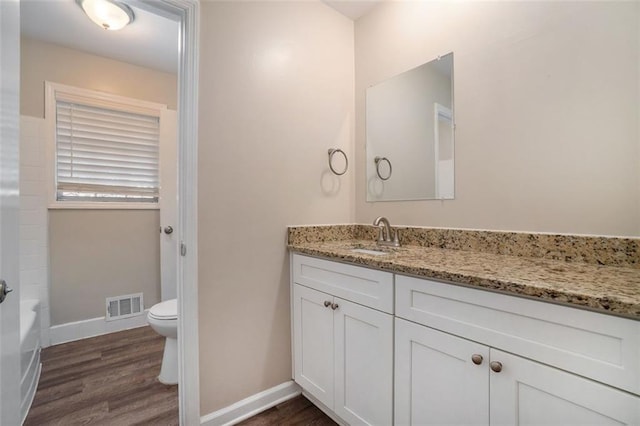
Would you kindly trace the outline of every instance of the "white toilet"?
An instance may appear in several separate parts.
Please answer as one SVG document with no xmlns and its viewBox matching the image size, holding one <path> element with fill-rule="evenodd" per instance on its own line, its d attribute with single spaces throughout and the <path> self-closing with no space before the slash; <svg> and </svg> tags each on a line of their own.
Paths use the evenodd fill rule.
<svg viewBox="0 0 640 426">
<path fill-rule="evenodd" d="M 177 299 L 171 299 L 152 306 L 149 310 L 147 320 L 152 329 L 161 335 L 166 337 L 161 370 L 158 378 L 161 383 L 169 385 L 178 384 L 178 365 L 177 342 Z"/>
</svg>

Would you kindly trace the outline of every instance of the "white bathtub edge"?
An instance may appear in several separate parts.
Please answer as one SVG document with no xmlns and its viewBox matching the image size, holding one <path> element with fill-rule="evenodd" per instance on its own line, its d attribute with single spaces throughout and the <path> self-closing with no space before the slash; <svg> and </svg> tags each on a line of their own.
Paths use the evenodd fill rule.
<svg viewBox="0 0 640 426">
<path fill-rule="evenodd" d="M 36 374 L 35 374 L 25 399 L 24 397 L 21 404 L 21 425 L 25 421 L 34 399 L 37 389 L 41 373 L 42 368 L 42 364 L 38 363 Z"/>
<path fill-rule="evenodd" d="M 40 301 L 34 299 L 20 300 L 20 340 L 21 362 L 21 375 L 20 390 L 21 396 L 20 411 L 22 422 L 25 420 L 33 402 L 38 385 L 42 367 L 40 362 L 41 342 L 40 305 Z"/>
</svg>

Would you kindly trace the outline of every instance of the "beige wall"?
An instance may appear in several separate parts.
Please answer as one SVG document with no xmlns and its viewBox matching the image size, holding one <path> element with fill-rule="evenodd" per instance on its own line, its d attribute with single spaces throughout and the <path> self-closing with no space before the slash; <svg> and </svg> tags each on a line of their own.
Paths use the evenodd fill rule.
<svg viewBox="0 0 640 426">
<path fill-rule="evenodd" d="M 44 117 L 44 81 L 49 81 L 164 104 L 170 109 L 176 109 L 177 101 L 177 80 L 176 75 L 130 64 L 41 41 L 27 38 L 21 38 L 21 114 L 38 117 Z"/>
<path fill-rule="evenodd" d="M 199 164 L 199 305 L 201 413 L 206 414 L 291 379 L 290 341 L 289 266 L 285 245 L 287 224 L 353 222 L 353 168 L 340 178 L 330 175 L 327 164 L 327 150 L 331 147 L 343 148 L 352 160 L 353 110 L 353 23 L 319 2 L 203 2 L 201 13 Z"/>
<path fill-rule="evenodd" d="M 385 215 L 395 224 L 510 230 L 638 236 L 640 232 L 638 69 L 639 65 L 638 2 L 385 2 L 355 23 L 356 81 L 356 154 L 357 158 L 356 195 L 356 222 L 369 223 L 377 216 Z M 456 200 L 448 201 L 366 203 L 364 166 L 365 126 L 364 116 L 365 90 L 369 85 L 430 60 L 449 51 L 454 51 Z"/>
<path fill-rule="evenodd" d="M 98 317 L 105 315 L 105 297 L 144 292 L 145 307 L 149 307 L 160 301 L 159 210 L 49 210 L 49 236 L 51 324 L 55 325 Z M 166 104 L 171 108 L 175 108 L 177 96 L 177 76 L 30 39 L 21 39 L 21 114 L 43 118 L 44 104 L 44 82 L 48 81 Z"/>
<path fill-rule="evenodd" d="M 49 215 L 50 267 L 52 290 L 50 294 L 51 308 L 51 324 L 55 325 L 105 316 L 105 297 L 144 292 L 145 307 L 160 301 L 160 260 L 159 224 L 157 212 L 152 210 L 51 210 Z"/>
</svg>

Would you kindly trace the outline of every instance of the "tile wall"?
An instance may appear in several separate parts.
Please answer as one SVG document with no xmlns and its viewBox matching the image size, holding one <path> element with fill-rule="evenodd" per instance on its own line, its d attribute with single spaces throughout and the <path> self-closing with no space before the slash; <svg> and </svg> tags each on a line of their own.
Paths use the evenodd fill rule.
<svg viewBox="0 0 640 426">
<path fill-rule="evenodd" d="M 49 339 L 48 332 L 50 323 L 49 300 L 48 251 L 48 223 L 47 204 L 45 132 L 45 119 L 26 116 L 21 116 L 20 156 L 20 271 L 21 299 L 40 299 L 42 340 L 43 346 L 48 346 Z"/>
</svg>

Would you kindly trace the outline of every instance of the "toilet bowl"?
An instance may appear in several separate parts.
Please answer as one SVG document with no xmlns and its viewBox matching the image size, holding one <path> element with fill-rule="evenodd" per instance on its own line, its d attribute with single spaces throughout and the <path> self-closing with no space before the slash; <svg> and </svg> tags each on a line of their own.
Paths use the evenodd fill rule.
<svg viewBox="0 0 640 426">
<path fill-rule="evenodd" d="M 178 384 L 178 378 L 177 336 L 177 299 L 171 299 L 154 305 L 150 308 L 147 316 L 147 320 L 152 329 L 166 338 L 161 369 L 158 379 L 162 384 Z"/>
</svg>

